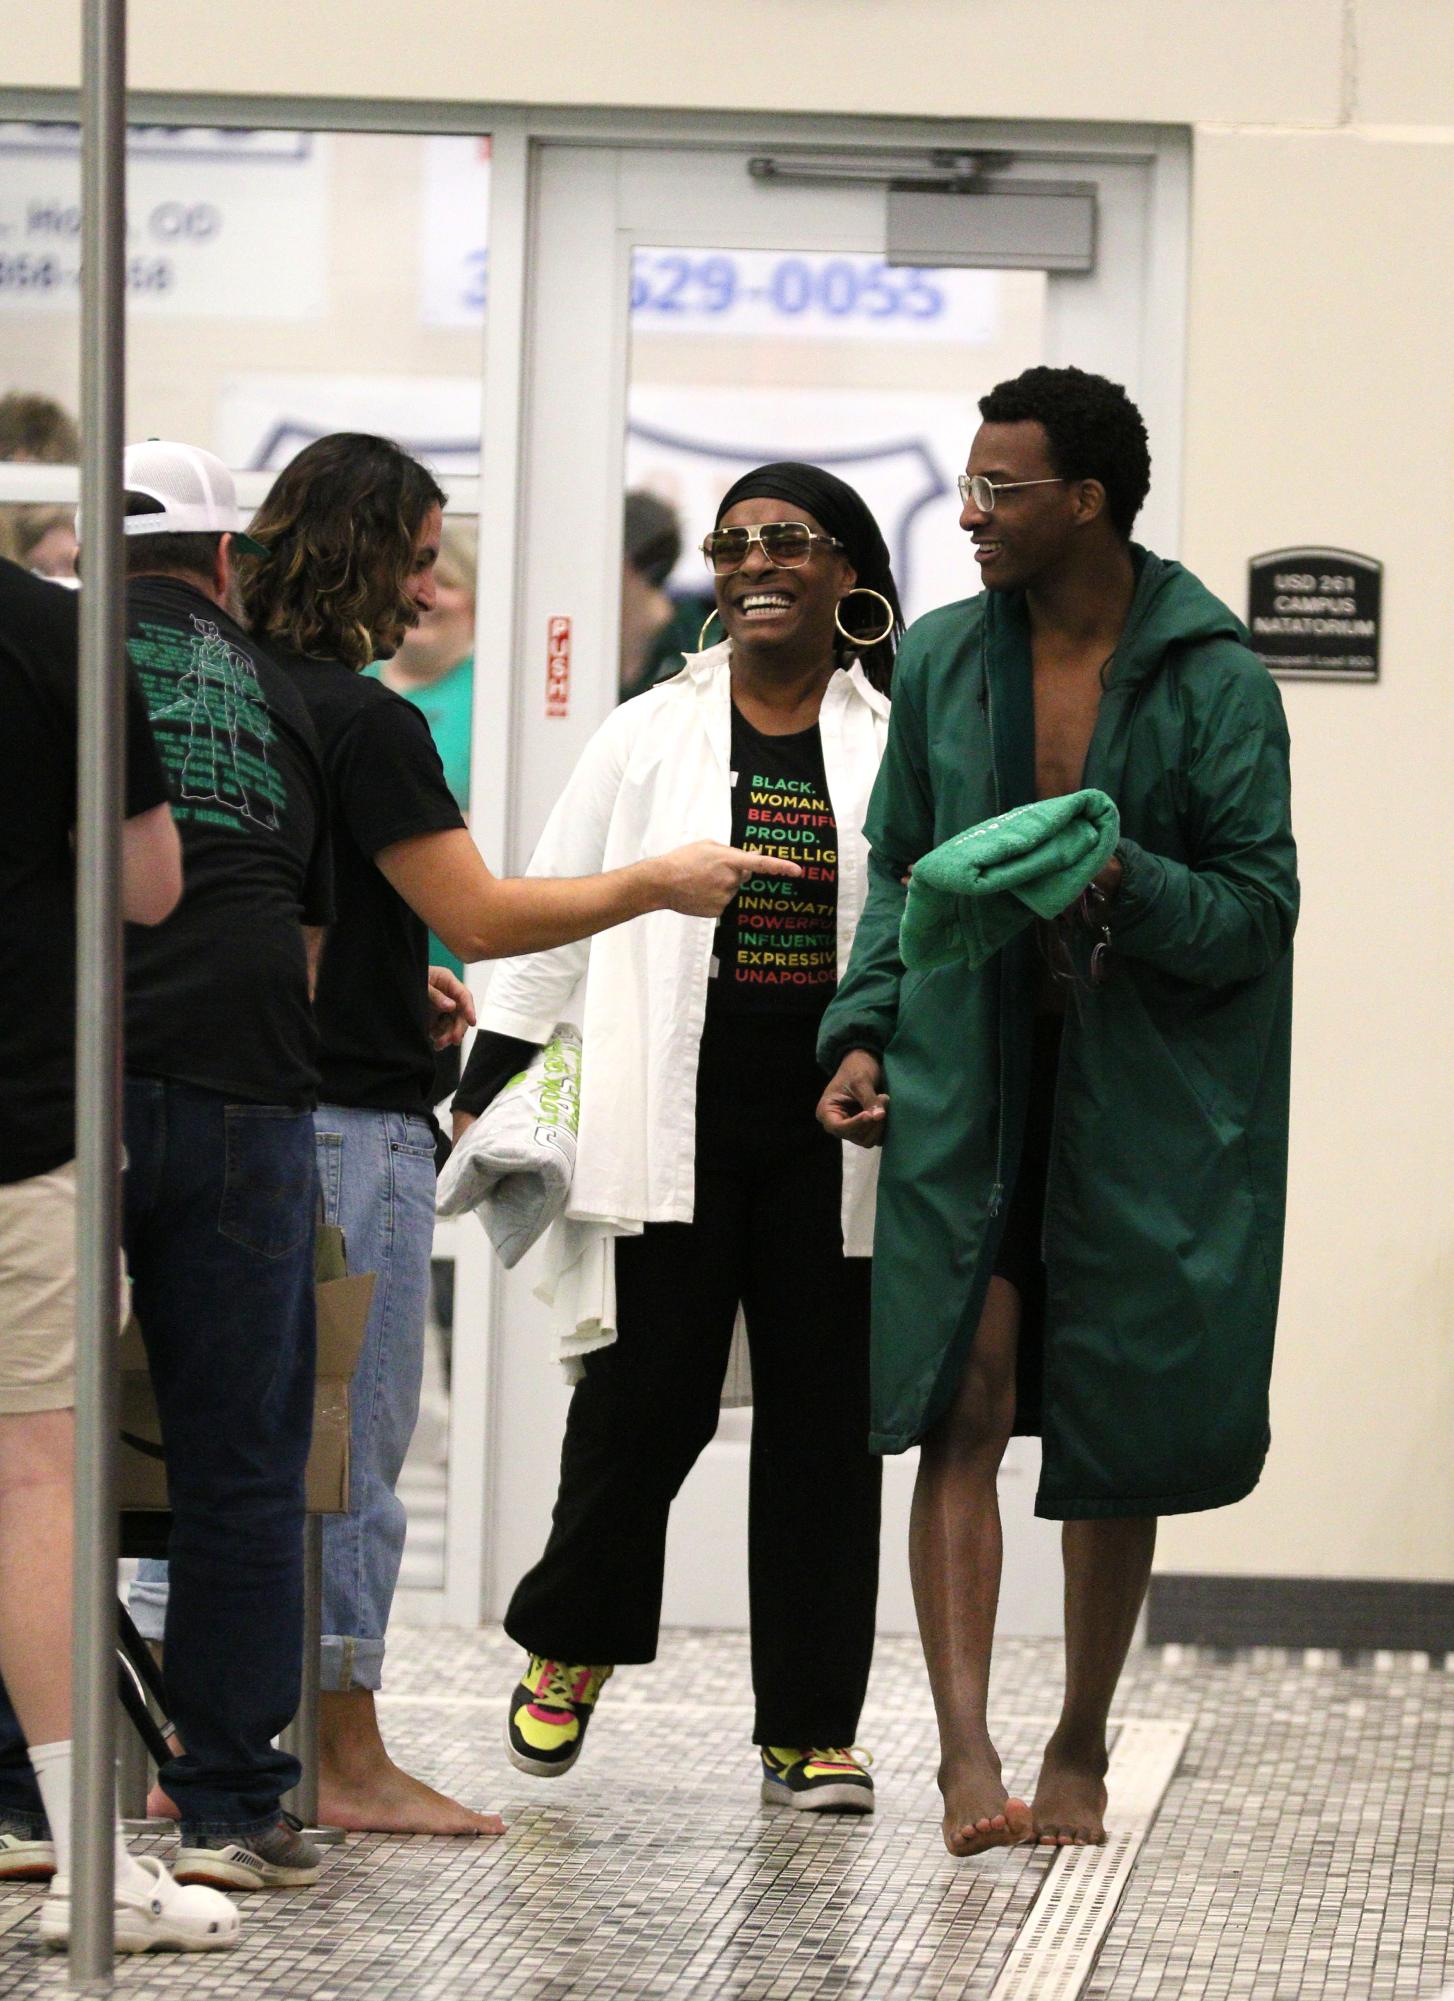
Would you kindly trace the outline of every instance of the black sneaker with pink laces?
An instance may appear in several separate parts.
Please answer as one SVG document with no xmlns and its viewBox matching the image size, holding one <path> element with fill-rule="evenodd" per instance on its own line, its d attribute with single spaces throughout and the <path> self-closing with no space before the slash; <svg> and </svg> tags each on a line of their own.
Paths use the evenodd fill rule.
<svg viewBox="0 0 1454 2001">
<path fill-rule="evenodd" d="M 875 1806 L 873 1781 L 866 1768 L 872 1754 L 858 1748 L 809 1748 L 760 1745 L 763 1776 L 761 1795 L 764 1804 L 792 1807 L 796 1809 L 872 1813 Z"/>
<path fill-rule="evenodd" d="M 517 1769 L 538 1777 L 549 1778 L 565 1774 L 579 1758 L 588 1726 L 603 1685 L 613 1672 L 613 1667 L 568 1664 L 532 1654 L 524 1676 L 512 1692 L 506 1719 L 506 1745 L 508 1756 Z"/>
</svg>

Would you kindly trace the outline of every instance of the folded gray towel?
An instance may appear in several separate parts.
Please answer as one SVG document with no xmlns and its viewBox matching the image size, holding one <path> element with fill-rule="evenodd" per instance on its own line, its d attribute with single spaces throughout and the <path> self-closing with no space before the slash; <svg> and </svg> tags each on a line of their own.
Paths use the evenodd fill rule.
<svg viewBox="0 0 1454 2001">
<path fill-rule="evenodd" d="M 525 1072 L 510 1081 L 456 1145 L 438 1182 L 437 1211 L 447 1217 L 474 1210 L 506 1268 L 513 1267 L 563 1212 L 567 1203 L 576 1160 L 582 1039 L 575 1025 L 561 1022 Z"/>
</svg>

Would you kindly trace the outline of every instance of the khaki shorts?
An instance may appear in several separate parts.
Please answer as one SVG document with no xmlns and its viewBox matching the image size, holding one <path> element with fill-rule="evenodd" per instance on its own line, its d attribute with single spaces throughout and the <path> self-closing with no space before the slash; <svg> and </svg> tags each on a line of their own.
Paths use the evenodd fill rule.
<svg viewBox="0 0 1454 2001">
<path fill-rule="evenodd" d="M 76 1227 L 76 1167 L 73 1161 L 53 1172 L 0 1186 L 0 1414 L 16 1414 L 72 1407 L 75 1401 Z"/>
</svg>

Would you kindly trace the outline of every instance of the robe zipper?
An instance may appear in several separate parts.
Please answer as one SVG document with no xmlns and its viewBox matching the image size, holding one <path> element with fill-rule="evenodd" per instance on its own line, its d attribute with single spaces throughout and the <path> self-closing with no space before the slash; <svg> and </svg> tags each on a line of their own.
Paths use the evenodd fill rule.
<svg viewBox="0 0 1454 2001">
<path fill-rule="evenodd" d="M 996 1148 L 994 1181 L 990 1193 L 989 1218 L 997 1218 L 1003 1208 L 1005 1195 L 1004 1156 L 1005 1121 L 1004 1116 L 1005 1090 L 1005 988 L 1002 954 L 995 959 L 997 990 L 998 1081 Z M 1003 810 L 997 750 L 993 688 L 982 625 L 981 632 L 981 657 L 986 699 L 986 712 L 991 748 L 991 766 L 995 812 L 998 816 Z"/>
<path fill-rule="evenodd" d="M 1041 1261 L 1046 1266 L 1048 1295 L 1050 1223 L 1053 1212 L 1052 1194 L 1058 1182 L 1065 1046 L 1065 1036 L 1063 1031 L 1057 1058 L 1057 1073 L 1052 1105 L 1052 1116 L 1040 1245 Z M 1095 768 L 1098 744 L 1103 734 L 1104 694 L 1110 692 L 1108 687 L 1103 695 L 1081 773 L 1081 787 L 1090 786 Z M 1079 1018 L 1082 1002 L 1080 993 L 1072 991 L 1068 998 L 1066 1018 L 1068 1024 L 1071 1008 Z"/>
<path fill-rule="evenodd" d="M 1040 1245 L 1041 1261 L 1047 1271 L 1047 1303 L 1049 1294 L 1048 1277 L 1049 1266 L 1048 1249 L 1051 1216 L 1053 1212 L 1052 1193 L 1058 1179 L 1057 1172 L 1059 1161 L 1065 1039 L 1063 1030 L 1057 1054 L 1057 1071 L 1052 1103 L 1052 1116 Z M 1072 994 L 1069 1001 L 1079 1011 L 1079 996 Z"/>
</svg>

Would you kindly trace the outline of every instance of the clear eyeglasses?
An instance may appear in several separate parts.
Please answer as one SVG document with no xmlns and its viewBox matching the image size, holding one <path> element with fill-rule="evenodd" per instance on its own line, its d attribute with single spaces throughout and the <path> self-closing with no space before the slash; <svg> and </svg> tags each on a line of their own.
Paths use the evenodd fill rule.
<svg viewBox="0 0 1454 2001">
<path fill-rule="evenodd" d="M 983 475 L 960 474 L 956 480 L 962 505 L 973 504 L 979 512 L 988 514 L 995 510 L 997 494 L 1026 487 L 1065 482 L 1061 476 L 1031 480 L 993 482 Z"/>
<path fill-rule="evenodd" d="M 788 521 L 750 526 L 739 526 L 714 530 L 706 536 L 701 546 L 706 565 L 717 575 L 728 575 L 743 565 L 754 542 L 759 545 L 767 562 L 777 568 L 801 567 L 809 561 L 815 543 L 839 550 L 844 545 L 836 538 L 816 533 L 804 523 Z"/>
</svg>

